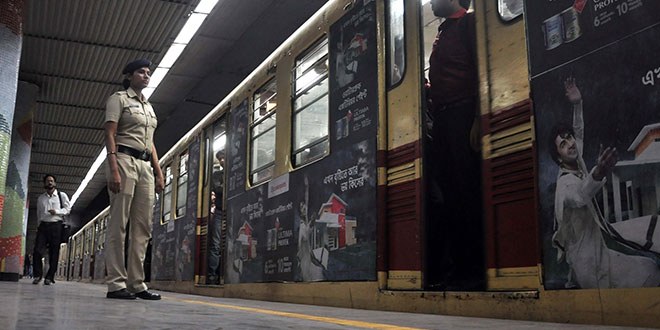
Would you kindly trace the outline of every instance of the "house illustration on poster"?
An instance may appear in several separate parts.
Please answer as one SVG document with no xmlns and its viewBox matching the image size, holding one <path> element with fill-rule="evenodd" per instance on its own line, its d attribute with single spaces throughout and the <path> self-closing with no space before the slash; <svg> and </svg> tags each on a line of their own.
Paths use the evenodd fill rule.
<svg viewBox="0 0 660 330">
<path fill-rule="evenodd" d="M 316 234 L 314 238 L 314 246 L 318 248 L 322 247 L 326 247 L 330 252 L 356 243 L 355 233 L 357 226 L 357 219 L 346 215 L 346 211 L 348 204 L 333 192 L 327 202 L 322 204 L 318 213 L 318 219 L 315 224 Z"/>
<path fill-rule="evenodd" d="M 257 244 L 257 240 L 252 237 L 253 230 L 252 226 L 248 222 L 244 222 L 244 224 L 240 228 L 237 234 L 235 244 L 238 249 L 240 259 L 245 260 L 249 260 L 255 258 L 257 255 L 256 248 Z"/>
<path fill-rule="evenodd" d="M 609 219 L 613 217 L 613 221 L 618 222 L 646 215 L 657 214 L 660 207 L 660 122 L 644 126 L 627 150 L 634 153 L 634 159 L 618 161 L 612 173 L 611 198 L 614 205 L 610 205 L 610 194 L 608 184 L 604 188 L 603 201 L 605 218 Z"/>
</svg>

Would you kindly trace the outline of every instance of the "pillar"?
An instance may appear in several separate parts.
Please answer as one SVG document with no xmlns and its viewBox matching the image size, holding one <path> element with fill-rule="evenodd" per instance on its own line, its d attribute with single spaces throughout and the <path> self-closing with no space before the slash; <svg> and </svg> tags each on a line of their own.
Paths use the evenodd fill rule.
<svg viewBox="0 0 660 330">
<path fill-rule="evenodd" d="M 0 232 L 5 226 L 3 215 L 5 199 L 5 187 L 7 183 L 7 171 L 9 164 L 9 156 L 11 141 L 11 136 L 17 90 L 19 66 L 22 42 L 23 20 L 24 0 L 0 0 Z M 0 280 L 12 280 L 17 281 L 21 268 L 20 252 L 22 244 L 22 216 L 17 237 L 0 237 Z M 6 226 L 8 231 L 15 232 L 14 222 L 10 221 Z M 14 261 L 17 247 L 18 247 L 18 271 Z"/>
</svg>

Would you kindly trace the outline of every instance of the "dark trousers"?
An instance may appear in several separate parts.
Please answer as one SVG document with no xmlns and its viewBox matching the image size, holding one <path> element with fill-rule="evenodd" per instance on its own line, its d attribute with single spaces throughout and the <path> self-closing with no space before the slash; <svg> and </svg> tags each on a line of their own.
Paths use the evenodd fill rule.
<svg viewBox="0 0 660 330">
<path fill-rule="evenodd" d="M 49 268 L 45 278 L 53 280 L 56 272 L 57 268 L 61 238 L 62 222 L 42 222 L 39 226 L 37 232 L 37 236 L 33 253 L 33 263 L 34 277 L 39 278 L 43 277 L 43 267 L 42 258 L 45 254 L 45 250 L 48 249 L 49 263 Z"/>
<path fill-rule="evenodd" d="M 476 114 L 476 104 L 472 101 L 465 101 L 435 109 L 433 123 L 431 148 L 427 148 L 431 151 L 429 166 L 432 180 L 427 186 L 431 196 L 427 199 L 428 230 L 427 235 L 434 241 L 429 262 L 431 271 L 439 283 L 462 284 L 478 283 L 483 275 L 484 267 L 481 179 L 481 162 L 479 154 L 470 147 L 470 133 Z"/>
</svg>

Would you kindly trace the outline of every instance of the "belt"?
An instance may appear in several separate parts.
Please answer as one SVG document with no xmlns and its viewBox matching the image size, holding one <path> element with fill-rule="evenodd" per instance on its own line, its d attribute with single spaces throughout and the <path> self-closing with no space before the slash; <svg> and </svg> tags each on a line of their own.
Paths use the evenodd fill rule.
<svg viewBox="0 0 660 330">
<path fill-rule="evenodd" d="M 145 151 L 141 151 L 128 147 L 122 145 L 118 145 L 117 147 L 117 151 L 122 153 L 127 154 L 137 159 L 139 159 L 145 161 L 150 161 L 151 159 L 151 153 L 149 153 Z"/>
</svg>

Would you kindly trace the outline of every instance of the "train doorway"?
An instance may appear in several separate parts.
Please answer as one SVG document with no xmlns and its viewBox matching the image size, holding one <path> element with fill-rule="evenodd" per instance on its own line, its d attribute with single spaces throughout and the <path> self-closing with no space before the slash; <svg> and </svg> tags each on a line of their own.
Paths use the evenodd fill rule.
<svg viewBox="0 0 660 330">
<path fill-rule="evenodd" d="M 449 1 L 443 0 L 422 1 L 421 11 L 423 52 L 423 79 L 425 83 L 423 106 L 425 124 L 423 130 L 425 155 L 424 160 L 425 213 L 424 230 L 424 268 L 425 290 L 472 291 L 484 290 L 486 273 L 484 243 L 484 233 L 479 126 L 478 84 L 475 22 L 474 17 L 474 4 L 467 0 L 459 0 L 461 10 L 451 9 L 454 14 L 447 15 Z"/>
<path fill-rule="evenodd" d="M 217 285 L 223 284 L 226 226 L 225 191 L 224 187 L 225 177 L 225 148 L 227 135 L 226 116 L 223 116 L 212 125 L 205 129 L 203 180 L 203 189 L 201 227 L 202 228 L 200 238 L 198 270 L 202 275 L 198 284 Z"/>
</svg>

